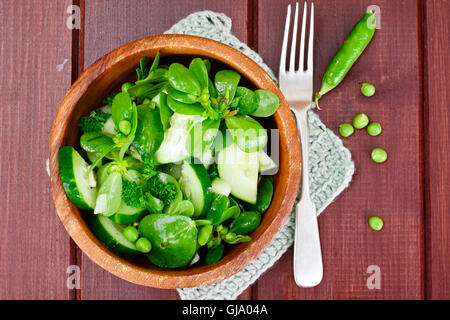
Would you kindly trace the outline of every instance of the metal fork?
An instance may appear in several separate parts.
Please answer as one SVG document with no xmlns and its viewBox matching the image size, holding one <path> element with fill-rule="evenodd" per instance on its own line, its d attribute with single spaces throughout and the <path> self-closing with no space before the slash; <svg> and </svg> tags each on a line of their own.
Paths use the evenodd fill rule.
<svg viewBox="0 0 450 320">
<path fill-rule="evenodd" d="M 303 71 L 304 65 L 305 31 L 306 25 L 307 5 L 305 1 L 304 7 L 300 43 L 300 51 L 298 60 L 299 68 L 295 71 L 295 63 L 298 17 L 298 4 L 296 2 L 290 58 L 289 69 L 286 71 L 286 55 L 290 25 L 291 5 L 288 6 L 281 56 L 279 75 L 280 88 L 295 115 L 300 135 L 302 155 L 302 168 L 301 197 L 296 207 L 294 254 L 294 278 L 297 285 L 301 287 L 314 287 L 322 281 L 323 269 L 316 208 L 310 197 L 309 188 L 309 166 L 308 162 L 309 144 L 308 111 L 311 107 L 313 94 L 313 44 L 314 22 L 314 6 L 311 2 L 310 30 L 308 46 L 307 69 Z"/>
</svg>

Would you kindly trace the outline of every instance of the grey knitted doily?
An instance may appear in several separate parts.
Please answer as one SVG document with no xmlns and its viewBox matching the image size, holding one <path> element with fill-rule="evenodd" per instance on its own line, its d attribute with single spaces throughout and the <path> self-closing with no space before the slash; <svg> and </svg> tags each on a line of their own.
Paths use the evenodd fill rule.
<svg viewBox="0 0 450 320">
<path fill-rule="evenodd" d="M 344 147 L 341 140 L 321 122 L 317 114 L 310 110 L 309 114 L 310 136 L 310 153 L 309 157 L 310 169 L 310 190 L 312 199 L 316 205 L 319 214 L 348 186 L 354 172 L 354 165 L 349 150 Z M 248 287 L 252 284 L 284 254 L 293 243 L 294 229 L 294 216 L 293 211 L 286 223 L 273 241 L 264 252 L 240 272 L 224 280 L 211 285 L 202 287 L 177 289 L 181 299 L 235 299 Z M 232 20 L 224 14 L 210 11 L 194 12 L 173 26 L 165 34 L 187 34 L 205 37 L 224 43 L 240 51 L 255 61 L 275 80 L 275 76 L 259 55 L 242 42 L 231 33 Z"/>
</svg>

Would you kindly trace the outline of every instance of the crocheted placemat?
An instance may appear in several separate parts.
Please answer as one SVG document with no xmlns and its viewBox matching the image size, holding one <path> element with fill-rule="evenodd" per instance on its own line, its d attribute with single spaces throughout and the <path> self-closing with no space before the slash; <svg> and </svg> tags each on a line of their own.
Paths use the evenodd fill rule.
<svg viewBox="0 0 450 320">
<path fill-rule="evenodd" d="M 349 150 L 344 147 L 341 140 L 321 122 L 316 112 L 309 111 L 310 137 L 310 152 L 309 156 L 310 170 L 310 192 L 319 214 L 348 186 L 354 172 L 354 165 Z M 293 242 L 295 221 L 294 216 L 295 210 L 293 210 L 284 226 L 264 252 L 240 272 L 222 281 L 202 287 L 177 289 L 181 299 L 235 299 L 248 287 L 252 284 L 284 254 Z M 231 33 L 232 20 L 224 14 L 210 11 L 202 11 L 193 13 L 177 23 L 168 30 L 165 34 L 187 34 L 205 37 L 224 43 L 240 51 L 255 61 L 276 81 L 274 74 L 258 54 L 251 49 Z"/>
</svg>

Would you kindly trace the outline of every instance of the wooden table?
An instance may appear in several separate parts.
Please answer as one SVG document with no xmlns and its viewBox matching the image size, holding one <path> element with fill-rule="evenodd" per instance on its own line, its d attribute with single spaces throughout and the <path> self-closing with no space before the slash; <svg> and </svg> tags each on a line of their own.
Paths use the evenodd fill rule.
<svg viewBox="0 0 450 320">
<path fill-rule="evenodd" d="M 357 169 L 350 186 L 326 210 L 319 220 L 325 271 L 323 282 L 314 289 L 301 289 L 295 286 L 292 275 L 292 249 L 239 298 L 246 299 L 450 299 L 450 195 L 449 190 L 450 166 L 449 95 L 446 81 L 450 81 L 449 31 L 449 0 L 408 0 L 398 1 L 380 0 L 375 2 L 381 9 L 381 26 L 371 44 L 340 86 L 321 100 L 320 118 L 336 133 L 339 123 L 350 121 L 356 113 L 364 112 L 384 126 L 384 133 L 375 139 L 361 132 L 343 142 L 351 151 Z M 107 273 L 84 256 L 68 236 L 55 212 L 45 165 L 52 122 L 64 95 L 83 69 L 110 50 L 135 39 L 163 32 L 180 19 L 192 12 L 207 9 L 225 13 L 233 18 L 233 33 L 260 53 L 270 67 L 277 71 L 287 4 L 293 1 L 278 0 L 218 1 L 112 0 L 74 0 L 81 9 L 81 29 L 69 30 L 66 25 L 72 0 L 1 0 L 0 5 L 0 123 L 1 148 L 0 155 L 0 299 L 177 299 L 176 291 L 153 289 L 131 284 Z M 354 24 L 374 0 L 316 0 L 315 65 L 315 89 L 320 86 L 321 77 L 330 59 Z M 81 290 L 69 290 L 66 286 L 68 265 L 78 265 L 81 269 Z M 381 271 L 381 289 L 368 290 L 366 283 L 369 265 L 378 265 Z M 369 153 L 374 146 L 384 147 L 390 153 L 388 162 L 379 166 L 370 160 Z M 367 81 L 376 84 L 377 94 L 369 99 L 359 93 L 359 81 Z M 381 233 L 368 229 L 367 220 L 370 215 L 380 215 L 386 223 Z"/>
</svg>

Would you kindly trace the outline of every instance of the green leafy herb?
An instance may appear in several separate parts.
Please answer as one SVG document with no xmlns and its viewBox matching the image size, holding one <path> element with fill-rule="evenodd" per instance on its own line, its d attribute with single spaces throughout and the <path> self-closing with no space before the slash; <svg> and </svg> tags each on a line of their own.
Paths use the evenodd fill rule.
<svg viewBox="0 0 450 320">
<path fill-rule="evenodd" d="M 97 110 L 92 111 L 87 117 L 82 117 L 79 122 L 78 124 L 81 130 L 85 132 L 94 132 L 101 131 L 102 129 L 104 124 L 109 117 L 110 115 L 101 111 L 97 109 Z"/>
<path fill-rule="evenodd" d="M 123 181 L 122 188 L 122 198 L 127 205 L 131 207 L 137 208 L 141 207 L 144 196 L 142 186 L 139 185 L 135 182 L 124 179 Z"/>
<path fill-rule="evenodd" d="M 164 184 L 159 178 L 155 176 L 150 179 L 147 184 L 150 193 L 155 197 L 162 200 L 165 205 L 166 205 L 173 201 L 176 197 L 178 193 L 177 188 L 175 184 L 171 183 Z"/>
</svg>

